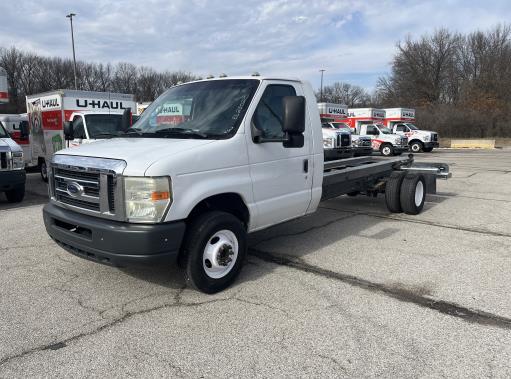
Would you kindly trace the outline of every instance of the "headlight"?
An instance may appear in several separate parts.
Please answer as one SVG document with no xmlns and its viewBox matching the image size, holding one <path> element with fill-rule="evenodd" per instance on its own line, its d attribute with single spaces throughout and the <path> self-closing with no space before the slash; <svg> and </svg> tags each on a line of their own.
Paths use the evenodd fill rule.
<svg viewBox="0 0 511 379">
<path fill-rule="evenodd" d="M 425 135 L 424 137 L 424 141 L 427 142 L 430 140 L 430 136 L 429 135 Z"/>
<path fill-rule="evenodd" d="M 146 222 L 153 223 L 160 222 L 163 218 L 172 201 L 171 184 L 170 178 L 166 177 L 124 177 L 126 218 L 129 222 Z"/>
<path fill-rule="evenodd" d="M 24 167 L 23 152 L 13 152 L 12 155 L 12 165 L 13 169 L 23 169 Z"/>
<path fill-rule="evenodd" d="M 324 148 L 334 148 L 335 144 L 335 140 L 333 138 L 329 137 L 330 138 L 323 138 L 323 144 Z"/>
</svg>

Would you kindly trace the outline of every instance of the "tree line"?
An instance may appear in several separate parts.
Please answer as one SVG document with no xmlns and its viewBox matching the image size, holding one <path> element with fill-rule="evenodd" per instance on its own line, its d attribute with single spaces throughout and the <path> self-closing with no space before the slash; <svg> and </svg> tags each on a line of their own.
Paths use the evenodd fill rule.
<svg viewBox="0 0 511 379">
<path fill-rule="evenodd" d="M 414 40 L 410 38 L 397 44 L 397 52 L 394 56 L 390 75 L 379 79 L 374 100 L 381 106 L 405 106 L 416 108 L 417 121 L 423 128 L 436 129 L 445 137 L 511 137 L 511 27 L 507 25 L 498 25 L 488 31 L 477 31 L 467 34 L 453 33 L 446 29 L 442 29 Z"/>
<path fill-rule="evenodd" d="M 72 60 L 58 57 L 46 57 L 33 53 L 23 51 L 14 47 L 9 48 L 0 48 L 0 66 L 6 70 L 7 74 L 10 101 L 8 105 L 2 106 L 2 111 L 9 113 L 21 113 L 26 111 L 25 96 L 58 89 L 74 89 L 74 72 Z M 137 102 L 152 101 L 166 89 L 178 83 L 198 79 L 199 77 L 184 71 L 167 71 L 159 72 L 149 67 L 136 65 L 122 62 L 115 65 L 89 62 L 77 61 L 77 86 L 79 90 L 98 91 L 107 91 L 134 94 Z"/>
</svg>

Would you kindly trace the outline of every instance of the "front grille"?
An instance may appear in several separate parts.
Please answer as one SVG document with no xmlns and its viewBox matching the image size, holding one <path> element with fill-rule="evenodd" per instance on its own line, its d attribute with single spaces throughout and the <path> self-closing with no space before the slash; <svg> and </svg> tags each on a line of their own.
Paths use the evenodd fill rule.
<svg viewBox="0 0 511 379">
<path fill-rule="evenodd" d="M 341 137 L 341 142 L 340 146 L 344 147 L 346 146 L 350 146 L 350 136 L 347 134 L 342 134 Z"/>
<path fill-rule="evenodd" d="M 74 206 L 81 208 L 99 212 L 100 211 L 100 207 L 99 203 L 93 203 L 86 201 L 77 199 L 59 192 L 57 192 L 56 199 L 62 203 Z"/>
<path fill-rule="evenodd" d="M 91 171 L 77 170 L 70 168 L 53 167 L 53 184 L 55 200 L 59 202 L 89 211 L 114 214 L 115 212 L 115 182 L 113 173 L 101 173 L 98 171 Z"/>
<path fill-rule="evenodd" d="M 402 145 L 407 145 L 408 141 L 408 138 L 406 137 L 402 137 L 401 142 Z"/>
<path fill-rule="evenodd" d="M 434 133 L 432 133 L 432 141 L 437 142 L 438 140 L 438 134 Z"/>
</svg>

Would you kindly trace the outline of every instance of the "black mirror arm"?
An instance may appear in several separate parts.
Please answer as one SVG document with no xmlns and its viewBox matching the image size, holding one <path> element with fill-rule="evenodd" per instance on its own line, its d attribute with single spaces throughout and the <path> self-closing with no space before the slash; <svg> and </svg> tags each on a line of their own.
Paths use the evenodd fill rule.
<svg viewBox="0 0 511 379">
<path fill-rule="evenodd" d="M 258 143 L 277 142 L 289 142 L 290 140 L 289 134 L 286 132 L 283 138 L 267 138 L 263 137 L 260 135 L 254 135 L 253 138 L 254 143 Z"/>
</svg>

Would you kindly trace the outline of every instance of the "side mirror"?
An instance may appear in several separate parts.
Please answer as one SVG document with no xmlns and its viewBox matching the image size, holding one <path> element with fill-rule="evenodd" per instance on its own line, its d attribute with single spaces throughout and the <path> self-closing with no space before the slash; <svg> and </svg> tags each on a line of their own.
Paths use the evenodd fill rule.
<svg viewBox="0 0 511 379">
<path fill-rule="evenodd" d="M 126 108 L 123 113 L 122 118 L 122 130 L 124 130 L 125 131 L 129 129 L 131 125 L 131 108 Z"/>
<path fill-rule="evenodd" d="M 306 104 L 304 96 L 286 96 L 282 98 L 283 106 L 283 123 L 282 128 L 284 132 L 291 135 L 295 134 L 302 134 L 305 130 L 305 104 Z"/>
<path fill-rule="evenodd" d="M 28 139 L 29 135 L 29 131 L 28 124 L 26 121 L 22 121 L 20 124 L 20 133 L 21 139 Z"/>
<path fill-rule="evenodd" d="M 72 140 L 74 139 L 74 135 L 73 122 L 71 121 L 67 121 L 69 122 L 64 122 L 64 135 L 66 140 Z"/>
</svg>

